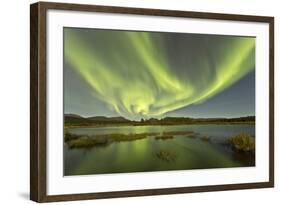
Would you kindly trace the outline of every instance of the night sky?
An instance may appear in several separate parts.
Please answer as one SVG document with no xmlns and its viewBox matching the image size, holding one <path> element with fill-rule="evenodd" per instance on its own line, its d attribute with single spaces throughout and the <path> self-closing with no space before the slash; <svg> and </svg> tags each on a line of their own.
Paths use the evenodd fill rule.
<svg viewBox="0 0 281 205">
<path fill-rule="evenodd" d="M 121 116 L 131 119 L 138 120 L 142 118 L 161 118 L 166 116 L 189 117 L 203 118 L 208 117 L 235 117 L 255 115 L 255 37 L 249 37 L 199 34 L 175 33 L 119 31 L 90 29 L 64 28 L 64 113 L 70 113 L 85 116 Z"/>
</svg>

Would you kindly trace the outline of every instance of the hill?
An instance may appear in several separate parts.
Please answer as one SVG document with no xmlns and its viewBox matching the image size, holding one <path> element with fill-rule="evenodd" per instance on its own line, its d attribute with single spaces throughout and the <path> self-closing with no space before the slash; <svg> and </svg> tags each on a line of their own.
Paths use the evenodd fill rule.
<svg viewBox="0 0 281 205">
<path fill-rule="evenodd" d="M 66 127 L 71 127 L 90 126 L 94 126 L 127 125 L 171 125 L 194 124 L 249 124 L 255 124 L 255 116 L 250 116 L 234 118 L 199 118 L 179 117 L 167 117 L 160 119 L 155 118 L 145 119 L 141 119 L 141 121 L 132 121 L 120 116 L 118 117 L 95 116 L 91 117 L 83 117 L 79 115 L 73 114 L 64 114 L 64 122 Z"/>
</svg>

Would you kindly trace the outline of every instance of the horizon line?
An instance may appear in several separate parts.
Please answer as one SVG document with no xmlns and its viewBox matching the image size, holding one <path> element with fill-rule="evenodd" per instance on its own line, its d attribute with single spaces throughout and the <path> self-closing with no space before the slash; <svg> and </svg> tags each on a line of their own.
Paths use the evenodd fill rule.
<svg viewBox="0 0 281 205">
<path fill-rule="evenodd" d="M 147 118 L 141 117 L 140 119 L 148 120 L 149 119 L 163 119 L 168 117 L 177 118 L 185 118 L 202 119 L 230 119 L 237 118 L 250 117 L 254 117 L 257 115 L 242 115 L 244 116 L 234 117 L 192 117 L 184 116 L 180 117 L 176 116 L 165 116 L 161 118 L 151 117 Z M 100 117 L 112 118 L 117 117 L 121 117 L 123 118 L 131 121 L 131 120 L 127 118 L 120 115 L 116 116 L 109 116 L 101 115 L 89 116 L 87 117 L 79 114 L 69 113 L 64 113 L 64 115 L 74 115 L 79 116 L 83 118 Z"/>
</svg>

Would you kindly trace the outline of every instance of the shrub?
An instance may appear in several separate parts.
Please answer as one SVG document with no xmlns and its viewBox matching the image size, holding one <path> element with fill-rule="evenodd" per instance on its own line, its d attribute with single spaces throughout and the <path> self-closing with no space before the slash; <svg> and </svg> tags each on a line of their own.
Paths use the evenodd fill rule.
<svg viewBox="0 0 281 205">
<path fill-rule="evenodd" d="M 242 133 L 234 136 L 229 139 L 229 143 L 237 150 L 240 151 L 248 152 L 249 151 L 254 151 L 255 149 L 255 138 L 247 134 Z"/>
</svg>

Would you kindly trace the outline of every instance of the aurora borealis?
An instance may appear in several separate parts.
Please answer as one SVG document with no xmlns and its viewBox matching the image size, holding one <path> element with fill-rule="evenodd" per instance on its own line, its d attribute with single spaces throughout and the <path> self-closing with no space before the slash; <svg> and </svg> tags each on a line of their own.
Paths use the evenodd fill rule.
<svg viewBox="0 0 281 205">
<path fill-rule="evenodd" d="M 166 116 L 195 106 L 208 108 L 209 101 L 239 83 L 245 76 L 254 75 L 255 65 L 255 38 L 248 37 L 199 34 L 121 31 L 71 28 L 64 28 L 64 99 L 65 112 L 91 116 L 104 114 L 115 116 L 119 115 L 131 119 L 135 119 Z M 246 93 L 253 90 L 254 79 L 250 83 L 238 89 L 242 92 L 241 99 L 248 96 L 253 96 L 253 93 Z M 255 106 L 245 99 L 235 111 L 241 114 L 249 114 L 238 111 L 244 106 Z M 183 111 L 184 116 L 189 114 Z"/>
</svg>

